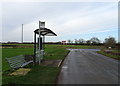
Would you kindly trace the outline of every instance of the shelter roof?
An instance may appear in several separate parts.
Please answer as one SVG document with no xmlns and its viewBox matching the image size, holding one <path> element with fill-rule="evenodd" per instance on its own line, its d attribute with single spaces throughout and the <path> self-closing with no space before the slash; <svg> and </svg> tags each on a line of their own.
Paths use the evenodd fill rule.
<svg viewBox="0 0 120 86">
<path fill-rule="evenodd" d="M 57 36 L 54 32 L 49 29 L 45 28 L 41 28 L 40 31 L 41 33 L 40 34 L 43 36 Z M 36 29 L 34 32 L 37 34 L 39 34 L 39 30 L 40 29 Z"/>
</svg>

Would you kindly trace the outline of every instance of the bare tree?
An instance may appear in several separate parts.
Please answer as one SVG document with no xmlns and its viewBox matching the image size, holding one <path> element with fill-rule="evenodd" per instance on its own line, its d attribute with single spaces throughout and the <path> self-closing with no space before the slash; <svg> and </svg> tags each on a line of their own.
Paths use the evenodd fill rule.
<svg viewBox="0 0 120 86">
<path fill-rule="evenodd" d="M 78 41 L 79 40 L 75 39 L 75 44 L 78 44 Z"/>
<path fill-rule="evenodd" d="M 113 37 L 108 37 L 110 38 L 105 38 L 104 43 L 104 44 L 108 49 L 108 47 L 115 48 L 116 42 L 115 38 Z"/>
<path fill-rule="evenodd" d="M 71 40 L 68 40 L 68 44 L 70 44 Z"/>
<path fill-rule="evenodd" d="M 92 37 L 90 40 L 91 43 L 94 44 L 99 44 L 100 42 L 100 40 L 96 37 Z"/>
<path fill-rule="evenodd" d="M 90 42 L 92 41 L 88 40 L 87 39 L 86 44 L 90 45 L 92 43 Z"/>
<path fill-rule="evenodd" d="M 70 43 L 73 44 L 73 43 L 72 39 Z"/>
<path fill-rule="evenodd" d="M 85 42 L 85 40 L 84 39 L 80 39 L 78 40 L 79 44 L 84 44 Z"/>
<path fill-rule="evenodd" d="M 72 40 L 68 40 L 68 43 L 71 44 L 74 42 Z"/>
</svg>

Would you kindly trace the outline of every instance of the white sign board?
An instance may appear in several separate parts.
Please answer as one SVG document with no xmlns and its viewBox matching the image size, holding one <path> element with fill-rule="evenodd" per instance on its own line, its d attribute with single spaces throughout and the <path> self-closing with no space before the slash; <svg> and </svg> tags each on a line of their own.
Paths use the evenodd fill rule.
<svg viewBox="0 0 120 86">
<path fill-rule="evenodd" d="M 45 22 L 40 22 L 40 28 L 45 28 Z"/>
</svg>

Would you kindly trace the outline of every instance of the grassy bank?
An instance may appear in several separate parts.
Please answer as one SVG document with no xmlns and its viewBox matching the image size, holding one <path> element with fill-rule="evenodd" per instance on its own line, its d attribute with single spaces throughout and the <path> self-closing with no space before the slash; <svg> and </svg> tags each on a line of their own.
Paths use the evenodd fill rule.
<svg viewBox="0 0 120 86">
<path fill-rule="evenodd" d="M 113 55 L 109 53 L 105 53 L 104 51 L 98 51 L 97 53 L 107 56 L 114 59 L 120 60 L 120 56 L 118 55 Z M 120 52 L 118 51 L 114 50 L 116 51 L 112 51 L 113 53 L 116 52 Z"/>
</svg>

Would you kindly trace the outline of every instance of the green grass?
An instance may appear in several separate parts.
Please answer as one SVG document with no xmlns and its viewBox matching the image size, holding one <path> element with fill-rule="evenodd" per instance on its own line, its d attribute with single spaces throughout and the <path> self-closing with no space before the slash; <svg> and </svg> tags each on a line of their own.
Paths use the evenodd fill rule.
<svg viewBox="0 0 120 86">
<path fill-rule="evenodd" d="M 46 45 L 45 52 L 46 53 L 44 59 L 63 59 L 67 54 L 68 52 L 69 51 L 65 49 L 67 48 L 59 47 L 59 45 L 57 46 L 56 44 L 55 46 L 51 45 Z"/>
<path fill-rule="evenodd" d="M 104 46 L 100 46 L 92 45 L 60 45 L 60 46 L 68 48 L 72 48 L 81 49 L 99 49 L 97 48 L 101 49 L 105 47 Z"/>
<path fill-rule="evenodd" d="M 107 56 L 114 59 L 120 60 L 120 56 L 113 55 L 106 53 L 102 51 L 97 51 L 97 53 Z M 116 52 L 116 51 L 115 50 L 115 52 Z"/>
<path fill-rule="evenodd" d="M 111 52 L 116 53 L 120 53 L 120 50 L 114 50 Z"/>
<path fill-rule="evenodd" d="M 23 46 L 34 46 L 34 44 L 11 44 L 7 43 L 9 44 L 0 44 L 1 45 L 12 45 Z"/>
<path fill-rule="evenodd" d="M 25 54 L 29 55 L 33 54 L 34 51 L 33 50 L 35 49 L 31 48 L 3 48 L 2 51 L 2 57 L 3 61 L 2 59 L 3 73 L 3 82 L 1 83 L 6 84 L 55 84 L 56 78 L 58 73 L 60 69 L 60 67 L 50 67 L 37 65 L 33 66 L 29 65 L 29 67 L 33 68 L 32 69 L 27 75 L 23 76 L 9 76 L 8 73 L 12 72 L 7 70 L 11 69 L 10 68 L 6 60 L 5 61 L 5 57 L 11 57 L 19 55 L 27 55 Z M 68 52 L 65 48 L 61 47 L 57 47 L 60 45 L 46 45 L 45 48 L 46 46 L 45 50 L 46 54 L 44 58 L 45 59 L 64 59 Z"/>
<path fill-rule="evenodd" d="M 32 85 L 39 84 L 55 84 L 56 77 L 60 68 L 56 67 L 52 67 L 42 66 L 36 65 L 32 67 L 32 69 L 27 75 L 23 76 L 10 76 L 6 75 L 6 77 L 3 77 L 3 82 L 1 83 L 6 84 L 34 84 Z"/>
</svg>

